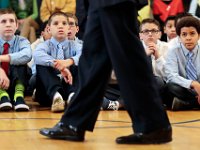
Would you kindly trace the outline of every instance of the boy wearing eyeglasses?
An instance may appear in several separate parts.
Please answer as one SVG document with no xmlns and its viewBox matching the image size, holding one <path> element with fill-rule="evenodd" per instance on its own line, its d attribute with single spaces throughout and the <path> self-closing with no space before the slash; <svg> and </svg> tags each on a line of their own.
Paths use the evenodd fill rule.
<svg viewBox="0 0 200 150">
<path fill-rule="evenodd" d="M 66 13 L 68 17 L 69 25 L 68 33 L 67 36 L 69 40 L 75 40 L 75 41 L 79 39 L 76 37 L 76 33 L 77 34 L 79 30 L 78 21 L 77 17 L 73 14 L 71 13 Z M 81 41 L 80 39 L 79 41 Z"/>
<path fill-rule="evenodd" d="M 159 40 L 161 37 L 160 25 L 158 21 L 154 19 L 147 18 L 142 21 L 140 27 L 140 31 L 139 35 L 143 45 L 148 58 L 150 64 L 151 62 L 152 68 L 157 85 L 162 98 L 163 99 L 165 98 L 164 91 L 164 84 L 165 86 L 163 75 L 164 77 L 163 65 L 164 67 L 166 53 L 168 48 L 168 44 Z"/>
<path fill-rule="evenodd" d="M 79 39 L 78 40 L 78 36 L 77 38 L 76 35 L 79 31 L 78 20 L 76 16 L 72 13 L 66 13 L 66 14 L 68 18 L 68 22 L 69 26 L 67 34 L 67 39 L 68 39 L 70 43 L 70 46 L 73 50 L 74 48 L 77 49 L 82 49 L 83 41 Z M 71 68 L 71 72 L 73 73 L 73 79 L 74 81 L 78 81 L 78 66 L 73 65 Z M 69 94 L 67 102 L 69 103 L 72 97 L 76 91 L 76 87 L 78 83 L 79 82 L 75 82 L 70 90 L 70 94 Z"/>
<path fill-rule="evenodd" d="M 146 52 L 147 56 L 150 57 L 150 61 L 152 62 L 153 72 L 154 70 L 154 75 L 158 76 L 162 78 L 163 76 L 163 69 L 164 58 L 165 58 L 168 47 L 168 44 L 159 40 L 161 36 L 161 34 L 159 22 L 154 19 L 153 19 L 147 18 L 149 19 L 145 19 L 141 22 L 140 29 L 140 38 L 142 42 Z"/>
</svg>

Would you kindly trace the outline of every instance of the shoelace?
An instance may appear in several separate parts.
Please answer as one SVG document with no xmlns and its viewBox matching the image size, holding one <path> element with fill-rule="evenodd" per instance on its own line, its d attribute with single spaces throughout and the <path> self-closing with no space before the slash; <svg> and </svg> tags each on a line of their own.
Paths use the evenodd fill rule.
<svg viewBox="0 0 200 150">
<path fill-rule="evenodd" d="M 60 98 L 56 98 L 53 102 L 55 103 L 53 104 L 59 104 L 57 105 L 62 104 L 63 104 L 63 100 Z"/>
</svg>

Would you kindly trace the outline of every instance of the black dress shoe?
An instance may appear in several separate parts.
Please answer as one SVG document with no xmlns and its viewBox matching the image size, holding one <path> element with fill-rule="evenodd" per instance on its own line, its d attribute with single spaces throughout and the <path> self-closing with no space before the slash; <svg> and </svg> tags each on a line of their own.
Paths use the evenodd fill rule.
<svg viewBox="0 0 200 150">
<path fill-rule="evenodd" d="M 153 132 L 147 133 L 148 134 L 141 133 L 137 133 L 127 136 L 118 137 L 116 140 L 116 143 L 121 144 L 159 144 L 168 142 L 172 141 L 172 129 L 170 125 L 169 127 L 160 129 Z"/>
<path fill-rule="evenodd" d="M 40 129 L 40 134 L 41 134 L 50 138 L 58 139 L 62 139 L 72 141 L 84 141 L 84 139 L 85 131 L 78 130 L 78 129 L 70 125 L 65 125 L 61 122 L 57 123 L 53 128 L 46 128 Z"/>
</svg>

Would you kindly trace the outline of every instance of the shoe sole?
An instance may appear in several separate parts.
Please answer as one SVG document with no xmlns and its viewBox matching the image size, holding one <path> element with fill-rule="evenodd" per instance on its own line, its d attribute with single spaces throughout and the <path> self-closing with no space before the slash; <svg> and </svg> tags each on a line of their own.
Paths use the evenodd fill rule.
<svg viewBox="0 0 200 150">
<path fill-rule="evenodd" d="M 80 142 L 84 141 L 84 138 L 79 138 L 68 136 L 55 136 L 47 135 L 41 131 L 40 130 L 40 134 L 47 137 L 54 139 L 58 139 L 70 141 Z"/>
<path fill-rule="evenodd" d="M 2 105 L 1 103 L 0 110 L 1 111 L 8 111 L 12 109 L 12 107 L 11 103 L 3 103 Z"/>
<path fill-rule="evenodd" d="M 57 106 L 57 108 L 51 108 L 51 111 L 55 113 L 63 112 L 65 108 L 65 104 L 64 102 L 62 106 Z"/>
<path fill-rule="evenodd" d="M 29 107 L 28 106 L 23 104 L 20 104 L 14 107 L 15 111 L 29 111 Z"/>
<path fill-rule="evenodd" d="M 124 142 L 116 141 L 117 144 L 162 144 L 167 143 L 172 141 L 172 138 L 168 138 L 170 139 L 155 139 L 151 140 L 153 139 L 140 141 L 130 142 Z"/>
<path fill-rule="evenodd" d="M 12 110 L 12 107 L 8 106 L 3 106 L 5 107 L 1 107 L 0 110 L 1 111 L 8 111 Z"/>
<path fill-rule="evenodd" d="M 147 135 L 141 135 L 143 136 L 138 135 L 138 136 L 136 135 L 132 137 L 127 137 L 129 136 L 124 137 L 120 137 L 116 139 L 116 143 L 121 144 L 160 144 L 170 142 L 172 141 L 172 131 L 171 126 L 170 126 L 165 129 L 161 129 L 161 131 L 159 130 L 153 133 L 151 133 Z"/>
<path fill-rule="evenodd" d="M 56 113 L 63 112 L 64 110 L 64 106 L 63 108 L 60 108 L 58 109 L 59 108 L 53 109 L 50 110 L 54 113 Z"/>
</svg>

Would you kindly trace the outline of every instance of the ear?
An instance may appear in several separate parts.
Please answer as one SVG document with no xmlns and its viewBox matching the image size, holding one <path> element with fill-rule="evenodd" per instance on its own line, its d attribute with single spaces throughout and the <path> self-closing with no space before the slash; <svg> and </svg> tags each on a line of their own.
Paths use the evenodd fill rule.
<svg viewBox="0 0 200 150">
<path fill-rule="evenodd" d="M 48 28 L 49 33 L 52 34 L 50 26 Z"/>
<path fill-rule="evenodd" d="M 79 26 L 76 26 L 77 32 L 78 34 L 79 30 Z"/>
</svg>

